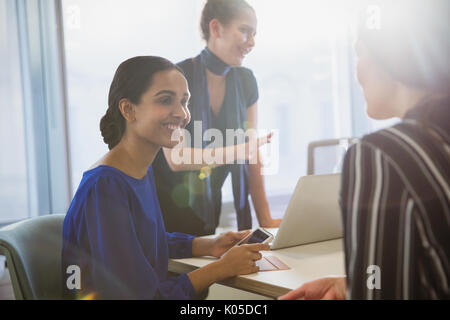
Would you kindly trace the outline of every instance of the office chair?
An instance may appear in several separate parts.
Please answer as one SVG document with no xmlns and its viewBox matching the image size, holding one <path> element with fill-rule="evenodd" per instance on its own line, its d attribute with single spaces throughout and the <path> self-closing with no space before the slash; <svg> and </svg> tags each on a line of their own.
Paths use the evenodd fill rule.
<svg viewBox="0 0 450 320">
<path fill-rule="evenodd" d="M 65 215 L 54 214 L 25 220 L 5 227 L 0 230 L 0 254 L 5 256 L 10 275 L 15 297 L 18 300 L 37 300 L 44 299 L 49 300 L 62 299 L 61 246 L 62 248 L 62 226 Z"/>
<path fill-rule="evenodd" d="M 339 173 L 341 171 L 341 167 L 344 156 L 350 145 L 358 141 L 358 138 L 344 138 L 340 139 L 333 139 L 311 142 L 308 146 L 307 175 Z M 322 155 L 320 158 L 315 154 L 321 151 Z"/>
</svg>

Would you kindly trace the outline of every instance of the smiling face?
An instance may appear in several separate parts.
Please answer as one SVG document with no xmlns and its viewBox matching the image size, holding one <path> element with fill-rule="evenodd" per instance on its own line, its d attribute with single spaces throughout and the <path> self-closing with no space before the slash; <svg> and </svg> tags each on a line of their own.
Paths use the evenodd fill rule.
<svg viewBox="0 0 450 320">
<path fill-rule="evenodd" d="M 190 96 L 187 82 L 183 75 L 176 69 L 159 72 L 154 74 L 151 87 L 142 95 L 139 104 L 133 106 L 134 117 L 133 121 L 128 121 L 128 128 L 138 137 L 160 147 L 172 148 L 178 144 L 178 140 L 173 140 L 172 136 L 179 135 L 181 130 L 190 122 L 190 113 L 187 107 Z"/>
<path fill-rule="evenodd" d="M 257 21 L 255 13 L 252 9 L 243 9 L 239 15 L 229 23 L 225 25 L 221 23 L 216 19 L 213 19 L 210 23 L 211 36 L 208 42 L 208 46 L 212 52 L 227 64 L 234 67 L 241 66 L 247 54 L 251 52 L 255 45 L 254 37 L 256 36 Z"/>
</svg>

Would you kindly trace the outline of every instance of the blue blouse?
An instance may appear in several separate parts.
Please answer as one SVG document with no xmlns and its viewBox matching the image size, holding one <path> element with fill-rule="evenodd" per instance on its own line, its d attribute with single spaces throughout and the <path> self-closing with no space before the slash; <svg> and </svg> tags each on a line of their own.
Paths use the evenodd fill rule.
<svg viewBox="0 0 450 320">
<path fill-rule="evenodd" d="M 96 299 L 195 299 L 195 291 L 187 275 L 167 277 L 169 258 L 185 258 L 192 257 L 192 244 L 193 236 L 179 233 L 166 233 L 156 193 L 152 166 L 144 179 L 135 179 L 114 168 L 107 166 L 100 166 L 84 173 L 82 180 L 65 218 L 63 228 L 62 269 L 65 298 L 82 298 L 88 295 Z M 69 289 L 67 283 L 71 274 L 67 272 L 68 266 L 77 265 L 81 271 L 81 289 Z"/>
</svg>

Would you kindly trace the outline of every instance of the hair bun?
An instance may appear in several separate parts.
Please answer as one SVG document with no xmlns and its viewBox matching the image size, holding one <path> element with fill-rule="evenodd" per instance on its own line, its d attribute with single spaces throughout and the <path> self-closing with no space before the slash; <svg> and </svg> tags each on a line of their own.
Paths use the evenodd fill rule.
<svg viewBox="0 0 450 320">
<path fill-rule="evenodd" d="M 212 19 L 218 19 L 221 23 L 225 25 L 229 23 L 234 19 L 240 14 L 242 10 L 247 9 L 255 10 L 244 0 L 208 0 L 205 5 L 202 12 L 200 25 L 202 33 L 203 39 L 208 42 L 210 35 L 209 25 Z"/>
</svg>

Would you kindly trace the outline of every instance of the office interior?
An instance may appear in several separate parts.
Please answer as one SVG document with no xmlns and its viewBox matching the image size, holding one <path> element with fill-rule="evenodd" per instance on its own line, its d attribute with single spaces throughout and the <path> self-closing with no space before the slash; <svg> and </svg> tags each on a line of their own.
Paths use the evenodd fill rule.
<svg viewBox="0 0 450 320">
<path fill-rule="evenodd" d="M 84 172 L 108 151 L 100 135 L 99 122 L 107 107 L 108 90 L 117 66 L 127 58 L 143 55 L 162 56 L 175 63 L 196 55 L 206 46 L 200 31 L 199 20 L 205 0 L 0 0 L 0 131 L 0 227 L 6 228 L 16 223 L 44 216 L 66 213 Z M 259 94 L 258 127 L 275 131 L 279 158 L 275 172 L 264 176 L 266 192 L 273 218 L 282 218 L 300 178 L 308 175 L 339 174 L 345 153 L 357 138 L 397 123 L 400 119 L 377 121 L 367 117 L 363 92 L 356 76 L 355 32 L 356 16 L 361 10 L 367 10 L 368 2 L 355 0 L 276 0 L 248 0 L 257 13 L 258 23 L 255 48 L 244 61 L 244 66 L 252 70 L 258 82 Z M 232 300 L 274 299 L 269 295 L 216 283 L 210 289 L 207 299 Z M 222 191 L 222 212 L 217 233 L 237 230 L 231 178 L 227 178 Z M 0 299 L 16 299 L 5 256 L 0 256 Z M 335 242 L 334 262 L 343 264 L 335 268 L 344 272 L 342 247 Z M 256 216 L 252 207 L 254 227 L 258 227 Z M 264 146 L 266 154 L 270 154 L 268 147 Z"/>
</svg>

